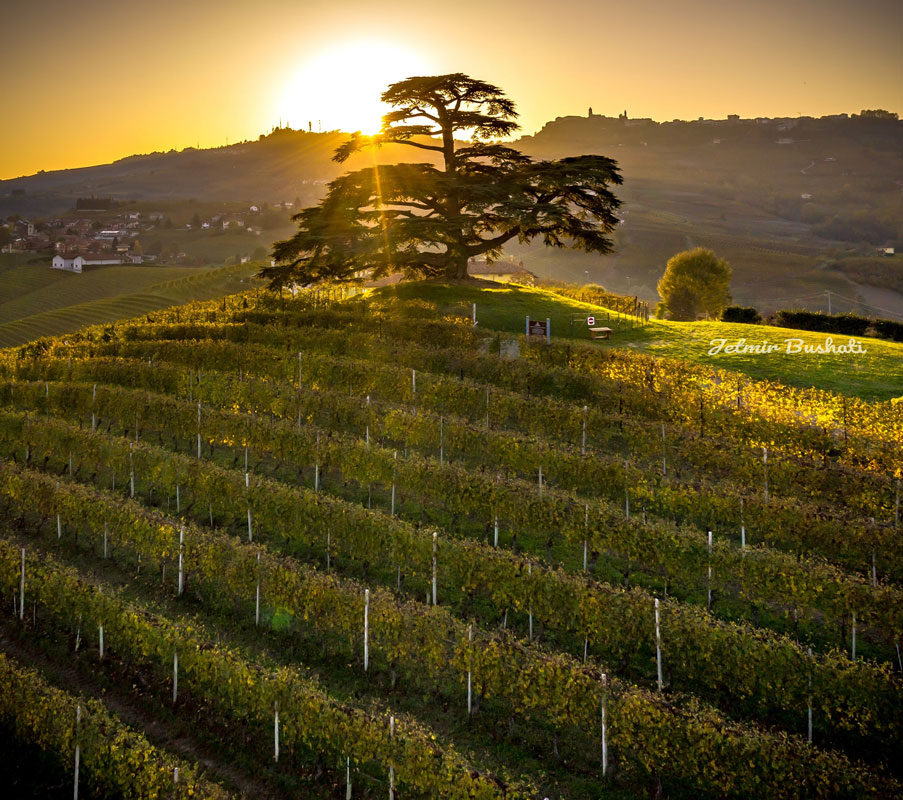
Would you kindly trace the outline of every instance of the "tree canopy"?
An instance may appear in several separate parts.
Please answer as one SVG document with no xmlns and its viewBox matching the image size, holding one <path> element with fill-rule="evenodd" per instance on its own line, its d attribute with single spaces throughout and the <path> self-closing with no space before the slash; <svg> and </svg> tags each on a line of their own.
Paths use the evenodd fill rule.
<svg viewBox="0 0 903 800">
<path fill-rule="evenodd" d="M 274 244 L 274 265 L 260 271 L 273 287 L 324 280 L 351 281 L 365 274 L 376 278 L 399 271 L 410 277 L 466 277 L 468 260 L 480 255 L 490 262 L 499 256 L 506 241 L 528 242 L 540 237 L 547 246 L 572 247 L 605 255 L 613 250 L 610 236 L 618 221 L 614 214 L 621 204 L 609 188 L 622 182 L 615 160 L 602 156 L 588 155 L 538 162 L 497 140 L 517 130 L 515 105 L 500 88 L 460 73 L 412 78 L 388 86 L 381 99 L 394 108 L 384 116 L 381 131 L 373 137 L 355 133 L 337 149 L 334 159 L 341 164 L 361 149 L 395 143 L 431 152 L 436 163 L 404 163 L 369 167 L 345 174 L 330 183 L 321 204 L 306 208 L 292 218 L 300 225 L 294 237 Z"/>
<path fill-rule="evenodd" d="M 732 271 L 728 262 L 718 258 L 712 250 L 701 247 L 675 254 L 667 263 L 665 271 L 657 287 L 662 300 L 659 311 L 661 315 L 673 320 L 693 320 L 702 312 L 716 318 L 731 301 L 730 286 Z"/>
</svg>

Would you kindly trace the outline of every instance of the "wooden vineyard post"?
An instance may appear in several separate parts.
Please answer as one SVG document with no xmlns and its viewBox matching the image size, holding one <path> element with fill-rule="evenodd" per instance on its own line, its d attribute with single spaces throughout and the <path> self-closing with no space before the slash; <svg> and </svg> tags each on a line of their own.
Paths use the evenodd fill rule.
<svg viewBox="0 0 903 800">
<path fill-rule="evenodd" d="M 198 427 L 197 438 L 197 458 L 200 459 L 202 454 L 201 451 L 201 404 L 198 400 L 197 407 L 197 423 Z"/>
<path fill-rule="evenodd" d="M 80 757 L 80 732 L 81 710 L 80 704 L 78 704 L 76 714 L 75 748 L 74 759 L 74 781 L 73 796 L 74 800 L 78 800 L 79 777 Z"/>
<path fill-rule="evenodd" d="M 135 496 L 135 478 L 134 459 L 134 455 L 132 443 L 130 443 L 129 446 L 130 479 L 130 496 L 133 500 Z"/>
<path fill-rule="evenodd" d="M 278 763 L 279 757 L 279 722 L 278 701 L 274 703 L 274 762 Z"/>
<path fill-rule="evenodd" d="M 302 387 L 302 352 L 299 351 L 298 356 L 298 383 L 299 391 Z"/>
<path fill-rule="evenodd" d="M 252 518 L 250 506 L 248 502 L 247 511 L 247 518 L 248 536 L 248 540 L 250 544 L 253 540 Z"/>
<path fill-rule="evenodd" d="M 21 550 L 21 565 L 20 582 L 19 605 L 19 615 L 20 621 L 24 621 L 25 589 L 25 564 L 26 552 L 24 546 Z"/>
<path fill-rule="evenodd" d="M 768 469 L 768 448 L 763 446 L 763 461 L 764 483 L 764 497 L 766 505 L 769 503 L 769 492 Z"/>
<path fill-rule="evenodd" d="M 662 658 L 661 647 L 660 612 L 659 599 L 655 598 L 654 606 L 655 620 L 656 651 L 657 671 L 657 677 L 658 691 L 662 693 L 663 689 Z"/>
<path fill-rule="evenodd" d="M 532 601 L 528 610 L 528 637 L 531 641 L 533 638 L 533 624 Z M 532 563 L 528 562 L 528 576 L 532 576 Z M 532 590 L 531 592 L 531 599 L 532 597 Z"/>
<path fill-rule="evenodd" d="M 472 716 L 472 672 L 470 668 L 468 668 L 467 679 L 467 709 L 468 717 Z M 469 648 L 472 648 L 473 634 L 473 627 L 471 623 L 468 628 L 468 640 Z"/>
<path fill-rule="evenodd" d="M 744 510 L 744 501 L 742 497 L 740 500 L 740 516 L 741 538 L 741 549 L 745 551 L 746 545 L 746 535 L 745 531 Z"/>
<path fill-rule="evenodd" d="M 581 456 L 585 456 L 586 452 L 586 434 L 587 418 L 588 406 L 584 405 L 583 409 L 582 428 Z"/>
<path fill-rule="evenodd" d="M 369 589 L 365 589 L 364 620 L 364 672 L 368 671 L 369 661 L 369 617 L 370 595 Z"/>
<path fill-rule="evenodd" d="M 707 609 L 711 611 L 712 597 L 712 566 L 711 562 L 712 552 L 712 532 L 708 530 L 707 543 L 708 553 L 707 584 Z"/>
<path fill-rule="evenodd" d="M 601 704 L 601 727 L 602 749 L 602 774 L 604 778 L 607 773 L 607 731 L 606 708 L 605 698 L 603 697 Z M 604 684 L 606 676 L 603 672 L 602 677 Z"/>
<path fill-rule="evenodd" d="M 352 796 L 351 772 L 350 769 L 350 756 L 346 756 L 346 791 L 345 796 L 346 800 L 351 800 Z"/>
<path fill-rule="evenodd" d="M 331 567 L 331 531 L 327 528 L 326 555 L 326 567 L 328 571 Z"/>
<path fill-rule="evenodd" d="M 588 571 L 588 504 L 585 504 L 585 535 L 583 545 L 583 570 L 584 572 Z"/>
<path fill-rule="evenodd" d="M 496 549 L 498 547 L 499 535 L 499 530 L 498 517 L 496 513 L 494 516 L 494 541 L 493 545 Z"/>
<path fill-rule="evenodd" d="M 103 661 L 104 655 L 104 640 L 103 625 L 99 625 L 99 660 Z"/>
<path fill-rule="evenodd" d="M 412 368 L 411 374 L 412 372 L 412 396 L 416 399 L 416 370 Z"/>
<path fill-rule="evenodd" d="M 183 556 L 184 552 L 184 524 L 180 526 L 179 541 L 178 568 L 178 596 L 183 595 L 184 583 Z"/>
<path fill-rule="evenodd" d="M 58 540 L 61 539 L 61 519 L 59 514 L 57 512 L 56 516 L 57 528 L 57 532 Z"/>
<path fill-rule="evenodd" d="M 397 466 L 397 449 L 393 453 L 393 474 L 391 488 L 391 516 L 395 516 L 395 478 Z"/>
<path fill-rule="evenodd" d="M 437 606 L 437 559 L 438 537 L 438 532 L 434 530 L 432 540 L 432 605 Z"/>
<path fill-rule="evenodd" d="M 177 703 L 178 695 L 178 655 L 177 651 L 174 651 L 173 664 L 173 704 Z"/>
<path fill-rule="evenodd" d="M 390 762 L 389 771 L 389 800 L 394 800 L 395 795 L 394 788 L 394 782 L 395 776 L 394 771 L 394 767 Z M 390 717 L 390 740 L 394 740 L 395 728 L 395 720 L 394 715 Z"/>
<path fill-rule="evenodd" d="M 255 604 L 255 626 L 259 627 L 260 621 L 260 606 L 261 592 L 260 569 L 260 554 L 258 551 L 257 556 L 257 577 Z"/>
<path fill-rule="evenodd" d="M 177 514 L 180 514 L 180 488 L 178 484 L 176 486 L 176 506 Z"/>
<path fill-rule="evenodd" d="M 108 558 L 108 526 L 106 522 L 104 523 L 103 544 L 103 558 L 106 559 Z"/>
</svg>

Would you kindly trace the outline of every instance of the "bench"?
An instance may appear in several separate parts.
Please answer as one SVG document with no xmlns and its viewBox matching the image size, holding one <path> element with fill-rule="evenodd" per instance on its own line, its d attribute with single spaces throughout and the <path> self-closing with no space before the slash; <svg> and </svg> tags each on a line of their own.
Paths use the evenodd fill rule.
<svg viewBox="0 0 903 800">
<path fill-rule="evenodd" d="M 609 339 L 612 333 L 612 329 L 608 327 L 590 327 L 589 330 L 591 334 L 592 339 Z"/>
</svg>

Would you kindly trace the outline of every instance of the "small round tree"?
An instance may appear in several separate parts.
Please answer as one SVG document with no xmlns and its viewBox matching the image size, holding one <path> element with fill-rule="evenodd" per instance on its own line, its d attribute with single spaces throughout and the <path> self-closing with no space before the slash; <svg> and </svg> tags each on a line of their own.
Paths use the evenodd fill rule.
<svg viewBox="0 0 903 800">
<path fill-rule="evenodd" d="M 731 301 L 730 286 L 732 271 L 728 262 L 718 258 L 712 250 L 701 247 L 675 254 L 667 263 L 666 269 L 657 287 L 662 299 L 659 310 L 660 316 L 675 320 L 694 320 L 701 312 L 716 318 Z"/>
</svg>

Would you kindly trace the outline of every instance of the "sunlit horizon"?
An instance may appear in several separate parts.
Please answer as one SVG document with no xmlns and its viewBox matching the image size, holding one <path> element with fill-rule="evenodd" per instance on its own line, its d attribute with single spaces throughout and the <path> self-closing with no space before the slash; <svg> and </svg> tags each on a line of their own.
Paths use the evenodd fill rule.
<svg viewBox="0 0 903 800">
<path fill-rule="evenodd" d="M 4 43 L 6 125 L 0 135 L 0 178 L 106 163 L 134 154 L 220 146 L 257 138 L 281 123 L 301 130 L 375 133 L 384 110 L 378 97 L 390 83 L 418 74 L 466 73 L 500 86 L 517 105 L 522 134 L 531 134 L 558 116 L 596 114 L 672 119 L 820 116 L 879 108 L 903 114 L 903 52 L 896 38 L 903 23 L 903 6 L 890 0 L 865 0 L 854 10 L 841 0 L 764 0 L 754 6 L 726 6 L 713 0 L 698 0 L 679 10 L 662 0 L 640 0 L 627 6 L 599 0 L 521 1 L 515 14 L 508 5 L 462 0 L 450 10 L 396 0 L 379 8 L 368 2 L 261 0 L 255 3 L 161 0 L 152 7 L 125 5 L 103 0 L 76 5 L 62 0 L 35 0 L 5 9 L 4 23 L 17 34 Z"/>
</svg>

